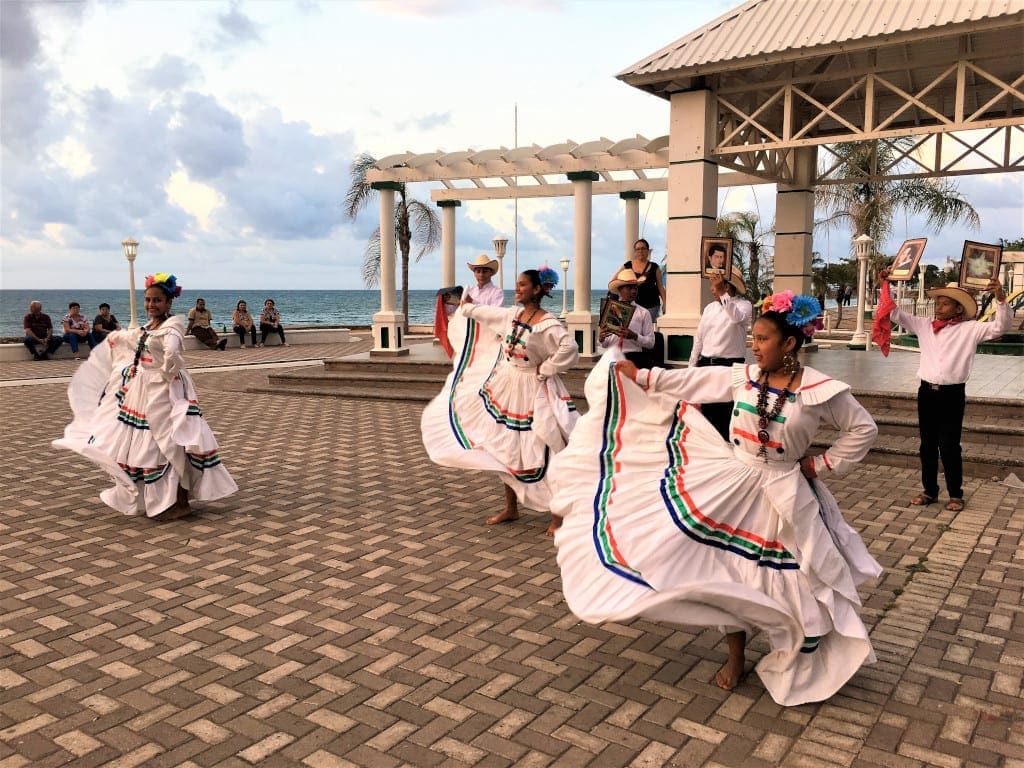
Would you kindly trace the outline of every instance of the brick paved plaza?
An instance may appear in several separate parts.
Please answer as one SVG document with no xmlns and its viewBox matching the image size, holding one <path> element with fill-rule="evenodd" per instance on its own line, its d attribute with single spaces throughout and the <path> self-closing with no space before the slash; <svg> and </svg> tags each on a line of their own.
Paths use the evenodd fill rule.
<svg viewBox="0 0 1024 768">
<path fill-rule="evenodd" d="M 727 654 L 717 632 L 691 633 L 649 622 L 594 627 L 578 623 L 565 607 L 544 516 L 528 513 L 513 525 L 488 529 L 482 521 L 502 503 L 498 480 L 430 465 L 419 442 L 420 405 L 245 393 L 246 386 L 267 381 L 265 368 L 206 371 L 192 367 L 203 407 L 241 492 L 188 519 L 166 523 L 119 516 L 97 500 L 107 481 L 83 459 L 48 447 L 69 419 L 64 382 L 0 387 L 0 416 L 8 449 L 0 498 L 0 768 L 71 766 L 627 766 L 1024 766 L 1024 546 L 1024 498 L 1008 485 L 968 481 L 965 512 L 903 505 L 919 487 L 914 470 L 866 464 L 830 487 L 886 572 L 862 591 L 863 613 L 879 658 L 826 703 L 788 708 L 776 706 L 752 673 L 730 694 L 708 683 Z M 367 349 L 366 341 L 330 348 L 255 349 L 246 357 L 190 352 L 189 364 L 278 361 Z M 67 376 L 73 362 L 8 364 L 0 379 Z M 748 659 L 756 662 L 766 646 L 755 636 Z"/>
</svg>

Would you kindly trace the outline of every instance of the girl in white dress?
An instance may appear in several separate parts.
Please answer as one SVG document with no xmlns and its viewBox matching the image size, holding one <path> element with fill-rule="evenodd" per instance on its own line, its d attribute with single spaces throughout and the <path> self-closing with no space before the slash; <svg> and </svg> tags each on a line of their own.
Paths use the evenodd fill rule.
<svg viewBox="0 0 1024 768">
<path fill-rule="evenodd" d="M 193 383 L 185 369 L 182 348 L 185 324 L 182 318 L 171 314 L 171 304 L 181 291 L 174 275 L 160 273 L 146 277 L 145 310 L 149 321 L 144 327 L 111 332 L 73 376 L 67 393 L 75 417 L 54 445 L 72 450 L 93 461 L 110 474 L 115 485 L 101 494 L 101 499 L 112 508 L 128 515 L 137 514 L 140 489 L 146 516 L 163 520 L 174 519 L 190 514 L 189 495 L 198 502 L 218 499 L 234 493 L 238 488 L 220 459 L 217 442 L 202 415 Z"/>
<path fill-rule="evenodd" d="M 588 377 L 586 392 L 590 409 L 552 465 L 552 511 L 565 519 L 555 538 L 566 600 L 573 613 L 588 623 L 621 622 L 640 616 L 692 627 L 718 627 L 728 634 L 728 662 L 715 674 L 716 685 L 731 691 L 743 675 L 747 632 L 762 629 L 771 648 L 755 667 L 771 696 L 780 704 L 791 705 L 828 698 L 875 655 L 858 612 L 857 584 L 882 572 L 854 530 L 846 524 L 822 478 L 845 473 L 866 455 L 878 431 L 872 419 L 851 395 L 848 386 L 796 361 L 795 356 L 820 310 L 815 299 L 783 293 L 765 299 L 770 309 L 753 324 L 753 352 L 757 365 L 640 370 L 611 350 Z M 728 445 L 693 404 L 735 400 Z M 841 435 L 822 456 L 806 454 L 821 423 L 839 428 Z"/>
<path fill-rule="evenodd" d="M 505 506 L 502 512 L 486 519 L 489 526 L 519 519 L 518 503 L 546 512 L 550 504 L 549 471 L 550 458 L 564 446 L 578 415 L 560 376 L 578 361 L 578 347 L 557 318 L 539 306 L 558 276 L 549 268 L 542 272 L 529 269 L 518 276 L 515 289 L 516 308 L 484 306 L 465 301 L 449 325 L 449 337 L 456 352 L 452 370 L 440 394 L 425 408 L 421 422 L 423 443 L 431 460 L 443 466 L 499 472 L 505 486 Z M 546 533 L 553 535 L 560 521 L 554 515 Z"/>
</svg>

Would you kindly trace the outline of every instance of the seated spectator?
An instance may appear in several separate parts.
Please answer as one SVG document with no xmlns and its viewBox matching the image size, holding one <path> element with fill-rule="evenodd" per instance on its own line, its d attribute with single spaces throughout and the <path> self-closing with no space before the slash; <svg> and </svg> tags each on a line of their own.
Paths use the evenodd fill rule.
<svg viewBox="0 0 1024 768">
<path fill-rule="evenodd" d="M 189 310 L 187 316 L 188 320 L 186 335 L 191 334 L 210 349 L 224 350 L 228 339 L 218 339 L 218 335 L 211 325 L 212 316 L 210 311 L 206 309 L 204 298 L 197 298 L 195 307 Z"/>
<path fill-rule="evenodd" d="M 262 344 L 257 345 L 255 323 L 253 317 L 247 310 L 247 304 L 244 300 L 240 300 L 236 305 L 236 309 L 232 314 L 233 329 L 240 339 L 240 348 L 246 349 L 245 338 L 247 334 L 251 337 L 251 343 L 253 347 L 262 346 Z"/>
<path fill-rule="evenodd" d="M 110 313 L 110 305 L 106 303 L 101 303 L 98 308 L 100 313 L 95 316 L 93 323 L 93 331 L 94 337 L 97 343 L 102 342 L 108 334 L 116 330 L 121 330 L 121 327 L 116 317 Z"/>
<path fill-rule="evenodd" d="M 282 324 L 280 314 L 276 309 L 275 303 L 273 299 L 267 298 L 265 302 L 264 308 L 260 316 L 261 347 L 266 343 L 268 336 L 272 333 L 277 333 L 283 346 L 288 346 Z"/>
<path fill-rule="evenodd" d="M 80 313 L 80 304 L 72 301 L 69 305 L 69 312 L 63 318 L 63 338 L 70 346 L 76 360 L 80 360 L 79 353 L 79 344 L 83 339 L 87 342 L 90 349 L 95 347 L 96 341 L 87 318 Z"/>
<path fill-rule="evenodd" d="M 62 345 L 63 341 L 62 337 L 53 337 L 53 327 L 51 319 L 48 315 L 42 312 L 42 304 L 38 301 L 31 301 L 29 309 L 29 313 L 24 316 L 23 325 L 25 331 L 24 344 L 28 350 L 32 353 L 35 360 L 47 360 L 52 353 Z M 36 347 L 41 344 L 43 348 L 41 352 Z"/>
</svg>

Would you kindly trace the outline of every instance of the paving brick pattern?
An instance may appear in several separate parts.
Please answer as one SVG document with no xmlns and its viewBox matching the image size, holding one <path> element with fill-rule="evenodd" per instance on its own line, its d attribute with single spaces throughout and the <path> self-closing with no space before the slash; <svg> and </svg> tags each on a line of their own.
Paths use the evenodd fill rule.
<svg viewBox="0 0 1024 768">
<path fill-rule="evenodd" d="M 776 706 L 752 673 L 730 694 L 708 684 L 726 654 L 720 635 L 645 622 L 595 627 L 579 623 L 565 608 L 544 516 L 532 514 L 497 530 L 481 523 L 501 502 L 501 485 L 492 477 L 441 469 L 429 463 L 420 445 L 418 404 L 277 396 L 243 392 L 266 371 L 195 371 L 203 406 L 241 491 L 187 520 L 161 523 L 114 514 L 96 498 L 106 483 L 87 462 L 47 447 L 70 416 L 62 383 L 0 388 L 0 417 L 10 452 L 0 474 L 0 767 L 111 766 L 367 766 L 1024 766 L 1024 499 L 1016 488 L 970 480 L 964 513 L 902 505 L 918 488 L 915 470 L 867 464 L 831 485 L 850 521 L 862 532 L 886 573 L 861 592 L 878 659 L 826 703 L 788 708 Z M 763 638 L 751 641 L 751 663 L 765 651 Z"/>
</svg>

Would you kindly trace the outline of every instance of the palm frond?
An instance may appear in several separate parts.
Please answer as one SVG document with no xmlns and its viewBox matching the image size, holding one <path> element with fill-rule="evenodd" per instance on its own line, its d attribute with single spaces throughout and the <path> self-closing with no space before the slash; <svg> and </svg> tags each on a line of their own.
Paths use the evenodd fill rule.
<svg viewBox="0 0 1024 768">
<path fill-rule="evenodd" d="M 376 165 L 376 159 L 368 153 L 361 153 L 355 157 L 350 168 L 350 185 L 343 204 L 345 213 L 349 218 L 354 219 L 358 213 L 366 204 L 373 195 L 374 191 L 366 179 L 367 172 Z"/>
<path fill-rule="evenodd" d="M 371 235 L 367 242 L 364 254 L 362 268 L 362 277 L 364 285 L 368 288 L 376 287 L 379 283 L 381 259 L 381 245 L 380 230 L 378 226 Z"/>
<path fill-rule="evenodd" d="M 417 200 L 413 199 L 407 202 L 406 206 L 409 217 L 412 240 L 420 245 L 414 260 L 418 261 L 425 254 L 439 247 L 441 242 L 441 224 L 440 219 L 434 207 Z"/>
</svg>

